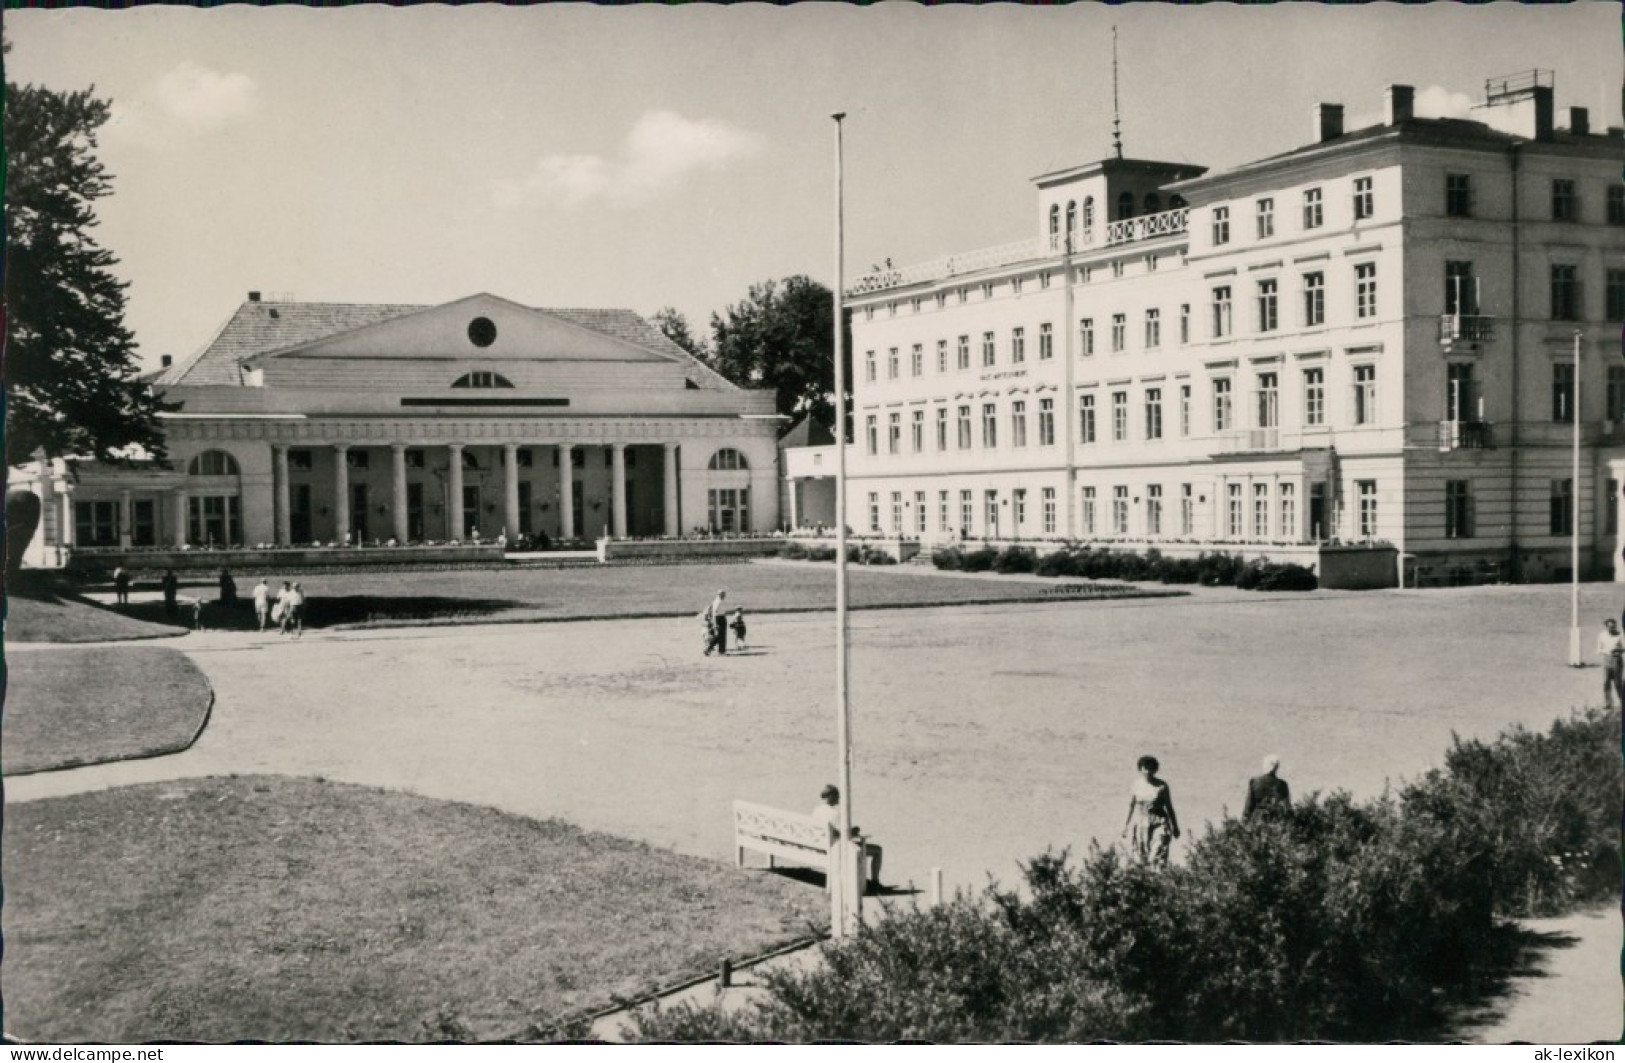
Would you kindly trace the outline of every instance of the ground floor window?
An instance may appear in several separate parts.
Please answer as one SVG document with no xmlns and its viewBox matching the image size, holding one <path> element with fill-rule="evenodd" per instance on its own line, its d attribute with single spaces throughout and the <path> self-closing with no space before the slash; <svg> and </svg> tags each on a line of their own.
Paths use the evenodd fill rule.
<svg viewBox="0 0 1625 1063">
<path fill-rule="evenodd" d="M 1047 487 L 1042 489 L 1042 529 L 1045 534 L 1054 534 L 1057 529 L 1056 496 L 1055 489 Z"/>
<path fill-rule="evenodd" d="M 998 493 L 996 489 L 985 490 L 986 536 L 995 539 L 999 534 L 999 506 Z"/>
<path fill-rule="evenodd" d="M 890 493 L 891 513 L 891 529 L 893 534 L 900 535 L 904 528 L 903 497 L 901 492 L 895 491 Z"/>
<path fill-rule="evenodd" d="M 1468 538 L 1472 536 L 1472 525 L 1470 481 L 1464 480 L 1447 480 L 1446 484 L 1445 497 L 1445 537 L 1452 539 Z"/>
<path fill-rule="evenodd" d="M 915 516 L 917 533 L 922 536 L 927 532 L 928 520 L 926 493 L 918 490 L 914 495 Z"/>
<path fill-rule="evenodd" d="M 82 546 L 119 546 L 118 507 L 115 501 L 79 501 L 74 504 L 75 524 L 75 542 Z"/>
<path fill-rule="evenodd" d="M 1129 499 L 1127 486 L 1115 486 L 1113 492 L 1113 509 L 1112 513 L 1113 527 L 1113 534 L 1125 537 L 1129 531 Z"/>
<path fill-rule="evenodd" d="M 1298 538 L 1296 509 L 1296 500 L 1295 483 L 1282 483 L 1280 487 L 1280 534 L 1283 539 L 1293 541 Z"/>
<path fill-rule="evenodd" d="M 1361 539 L 1367 540 L 1376 538 L 1378 533 L 1377 512 L 1377 495 L 1376 480 L 1361 480 L 1356 482 L 1358 502 L 1358 534 Z"/>
<path fill-rule="evenodd" d="M 1081 517 L 1084 535 L 1093 536 L 1096 532 L 1096 487 L 1083 487 L 1082 492 L 1082 510 Z"/>
<path fill-rule="evenodd" d="M 709 490 L 709 510 L 711 527 L 723 533 L 737 533 L 749 530 L 748 488 L 714 488 Z"/>
<path fill-rule="evenodd" d="M 290 536 L 293 543 L 307 543 L 313 540 L 312 521 L 312 489 L 310 484 L 292 484 L 290 490 Z"/>
<path fill-rule="evenodd" d="M 880 529 L 879 496 L 877 492 L 869 492 L 867 496 L 868 510 L 868 522 L 870 531 L 877 533 Z"/>
<path fill-rule="evenodd" d="M 1255 483 L 1253 487 L 1253 537 L 1261 540 L 1268 538 L 1269 524 L 1269 485 L 1265 483 Z"/>
<path fill-rule="evenodd" d="M 1015 489 L 1013 493 L 1013 526 L 1015 533 L 1019 535 L 1026 522 L 1026 489 Z"/>
<path fill-rule="evenodd" d="M 424 485 L 420 483 L 407 483 L 407 537 L 412 540 L 426 540 L 425 522 Z"/>
<path fill-rule="evenodd" d="M 1186 483 L 1181 485 L 1180 514 L 1180 535 L 1185 536 L 1193 535 L 1194 518 L 1193 485 Z"/>
<path fill-rule="evenodd" d="M 973 496 L 971 490 L 961 490 L 960 495 L 960 531 L 962 536 L 968 536 L 972 530 L 974 519 L 974 511 Z"/>
<path fill-rule="evenodd" d="M 156 504 L 152 499 L 134 500 L 131 506 L 131 543 L 137 546 L 150 546 L 157 545 L 157 533 Z"/>
<path fill-rule="evenodd" d="M 939 520 L 939 530 L 943 532 L 952 532 L 952 527 L 949 496 L 949 491 L 944 490 L 938 492 Z"/>
<path fill-rule="evenodd" d="M 1573 501 L 1574 495 L 1572 479 L 1555 479 L 1550 481 L 1550 534 L 1557 536 L 1568 536 L 1573 534 Z"/>
<path fill-rule="evenodd" d="M 1147 486 L 1146 517 L 1146 532 L 1148 536 L 1160 536 L 1162 532 L 1162 486 L 1157 484 Z"/>
<path fill-rule="evenodd" d="M 226 545 L 240 542 L 240 500 L 238 496 L 202 495 L 188 498 L 189 522 L 189 542 L 202 545 Z"/>
<path fill-rule="evenodd" d="M 1243 525 L 1244 521 L 1243 506 L 1243 485 L 1239 483 L 1232 483 L 1227 485 L 1227 534 L 1229 538 L 1238 539 L 1243 537 Z"/>
</svg>

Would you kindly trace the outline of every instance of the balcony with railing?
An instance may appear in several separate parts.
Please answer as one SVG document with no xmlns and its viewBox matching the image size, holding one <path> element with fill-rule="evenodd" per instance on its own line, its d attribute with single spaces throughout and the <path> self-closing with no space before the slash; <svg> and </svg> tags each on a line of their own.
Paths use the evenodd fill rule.
<svg viewBox="0 0 1625 1063">
<path fill-rule="evenodd" d="M 1046 257 L 1047 253 L 1043 239 L 1030 239 L 1022 241 L 940 257 L 924 262 L 900 267 L 880 269 L 861 276 L 846 288 L 846 296 L 853 297 L 912 284 L 930 282 L 986 269 L 997 268 Z"/>
<path fill-rule="evenodd" d="M 1447 349 L 1459 343 L 1478 344 L 1490 341 L 1494 334 L 1494 318 L 1486 315 L 1444 314 L 1440 320 L 1440 344 Z"/>
<path fill-rule="evenodd" d="M 1438 427 L 1439 451 L 1446 452 L 1462 449 L 1489 449 L 1493 447 L 1493 435 L 1491 422 L 1480 420 L 1448 420 L 1439 422 Z"/>
<path fill-rule="evenodd" d="M 1111 246 L 1147 240 L 1163 236 L 1183 234 L 1188 226 L 1189 208 L 1178 208 L 1173 210 L 1131 218 L 1123 219 L 1109 223 L 1106 229 L 1106 245 Z"/>
</svg>

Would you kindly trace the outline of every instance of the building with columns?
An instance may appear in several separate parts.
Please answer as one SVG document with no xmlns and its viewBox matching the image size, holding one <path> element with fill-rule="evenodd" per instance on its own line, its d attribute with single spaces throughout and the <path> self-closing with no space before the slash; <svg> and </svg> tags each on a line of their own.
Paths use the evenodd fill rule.
<svg viewBox="0 0 1625 1063">
<path fill-rule="evenodd" d="M 33 564 L 61 564 L 71 549 L 449 541 L 673 536 L 701 529 L 730 534 L 769 531 L 779 526 L 776 437 L 780 425 L 772 392 L 739 388 L 719 376 L 630 310 L 533 309 L 485 293 L 438 306 L 331 304 L 267 298 L 253 291 L 197 355 L 157 372 L 150 382 L 179 408 L 163 417 L 171 469 L 80 464 L 71 477 L 61 461 L 15 470 L 12 482 L 41 494 L 44 519 L 28 557 Z"/>
<path fill-rule="evenodd" d="M 1539 71 L 1491 82 L 1469 120 L 1419 117 L 1409 86 L 1390 86 L 1376 123 L 1345 130 L 1342 105 L 1322 104 L 1306 120 L 1311 136 L 1292 150 L 1225 170 L 1116 157 L 1035 177 L 1035 234 L 1019 242 L 865 274 L 849 288 L 855 381 L 846 512 L 854 531 L 922 539 L 1051 540 L 1311 558 L 1326 544 L 1390 544 L 1413 567 L 1541 580 L 1567 574 L 1577 494 L 1583 569 L 1610 572 L 1624 545 L 1618 511 L 1625 470 L 1625 187 L 1620 178 L 1621 129 L 1593 131 L 1584 108 L 1556 115 L 1552 73 Z M 814 482 L 811 452 L 786 455 L 790 476 Z M 1582 450 L 1579 483 L 1570 471 L 1577 420 Z"/>
</svg>

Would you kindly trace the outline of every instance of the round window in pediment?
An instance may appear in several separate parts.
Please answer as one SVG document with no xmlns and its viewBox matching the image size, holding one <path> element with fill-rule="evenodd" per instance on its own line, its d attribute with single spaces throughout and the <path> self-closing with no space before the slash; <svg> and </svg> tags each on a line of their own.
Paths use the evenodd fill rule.
<svg viewBox="0 0 1625 1063">
<path fill-rule="evenodd" d="M 470 340 L 475 346 L 483 348 L 488 347 L 493 343 L 497 335 L 497 330 L 495 325 L 489 318 L 481 316 L 472 320 L 468 327 L 468 335 Z"/>
</svg>

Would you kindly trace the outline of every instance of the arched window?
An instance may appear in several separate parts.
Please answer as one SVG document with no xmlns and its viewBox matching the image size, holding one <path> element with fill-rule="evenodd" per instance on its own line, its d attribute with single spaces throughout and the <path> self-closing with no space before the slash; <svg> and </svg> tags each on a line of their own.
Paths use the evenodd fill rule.
<svg viewBox="0 0 1625 1063">
<path fill-rule="evenodd" d="M 1084 240 L 1088 243 L 1092 238 L 1092 232 L 1094 225 L 1094 209 L 1093 196 L 1088 196 L 1083 202 L 1083 212 L 1082 219 Z"/>
<path fill-rule="evenodd" d="M 1069 239 L 1074 238 L 1077 230 L 1077 206 L 1075 201 L 1069 201 L 1066 210 L 1066 231 Z"/>
<path fill-rule="evenodd" d="M 1161 209 L 1159 194 L 1150 191 L 1144 198 L 1144 213 L 1149 214 L 1159 213 Z"/>
<path fill-rule="evenodd" d="M 190 475 L 205 476 L 239 475 L 240 471 L 237 461 L 231 454 L 220 450 L 208 450 L 194 457 L 189 464 L 188 471 Z"/>
<path fill-rule="evenodd" d="M 1058 204 L 1052 204 L 1049 214 L 1049 234 L 1052 240 L 1059 235 L 1060 215 L 1060 209 Z"/>
<path fill-rule="evenodd" d="M 1117 215 L 1120 220 L 1134 217 L 1134 206 L 1135 200 L 1132 192 L 1125 191 L 1118 197 Z"/>
<path fill-rule="evenodd" d="M 1170 200 L 1170 209 L 1181 209 L 1185 208 L 1187 204 L 1185 198 L 1176 193 L 1171 195 Z"/>
<path fill-rule="evenodd" d="M 748 462 L 743 454 L 733 448 L 724 448 L 717 451 L 710 460 L 708 467 L 712 471 L 723 470 L 744 470 L 749 468 Z"/>
<path fill-rule="evenodd" d="M 513 388 L 514 386 L 508 379 L 499 374 L 489 371 L 472 371 L 462 376 L 452 383 L 452 388 Z"/>
</svg>

